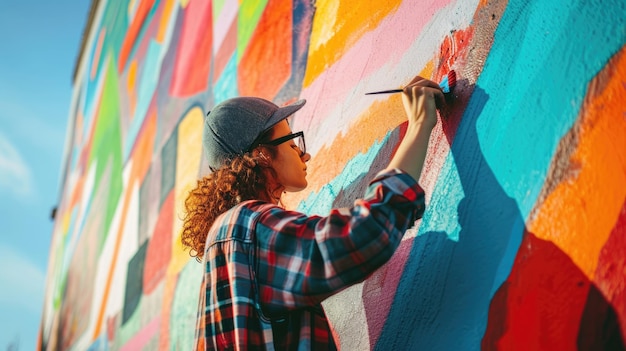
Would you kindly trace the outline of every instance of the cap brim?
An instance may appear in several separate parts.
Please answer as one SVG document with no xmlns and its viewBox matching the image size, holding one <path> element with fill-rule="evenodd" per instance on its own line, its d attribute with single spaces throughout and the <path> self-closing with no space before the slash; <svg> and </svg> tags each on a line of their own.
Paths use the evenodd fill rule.
<svg viewBox="0 0 626 351">
<path fill-rule="evenodd" d="M 299 110 L 305 105 L 306 101 L 305 99 L 301 99 L 293 103 L 279 108 L 267 121 L 264 126 L 264 130 L 268 130 L 278 123 L 292 115 Z"/>
</svg>

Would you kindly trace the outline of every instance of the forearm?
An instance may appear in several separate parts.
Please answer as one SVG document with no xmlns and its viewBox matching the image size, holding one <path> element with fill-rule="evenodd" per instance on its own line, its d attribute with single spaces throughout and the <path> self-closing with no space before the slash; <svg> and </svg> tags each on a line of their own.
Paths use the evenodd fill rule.
<svg viewBox="0 0 626 351">
<path fill-rule="evenodd" d="M 410 176 L 393 171 L 386 174 L 381 172 L 367 189 L 364 199 L 356 201 L 351 209 L 335 209 L 326 217 L 308 217 L 300 213 L 274 208 L 261 216 L 256 227 L 256 234 L 259 239 L 259 253 L 260 261 L 259 271 L 268 273 L 258 279 L 266 288 L 260 299 L 271 308 L 294 308 L 316 304 L 328 296 L 365 278 L 389 259 L 399 244 L 404 233 L 424 211 L 424 192 Z"/>
<path fill-rule="evenodd" d="M 390 163 L 387 168 L 390 169 L 397 168 L 409 174 L 418 182 L 424 165 L 430 137 L 433 128 L 422 123 L 413 123 L 409 122 L 406 133 Z"/>
</svg>

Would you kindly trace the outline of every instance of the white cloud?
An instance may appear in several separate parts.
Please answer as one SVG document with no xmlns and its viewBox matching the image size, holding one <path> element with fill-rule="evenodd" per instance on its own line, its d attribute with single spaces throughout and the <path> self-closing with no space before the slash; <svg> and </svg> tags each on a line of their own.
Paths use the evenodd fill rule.
<svg viewBox="0 0 626 351">
<path fill-rule="evenodd" d="M 31 259 L 8 247 L 0 245 L 0 259 L 4 268 L 0 270 L 0 284 L 3 288 L 0 291 L 0 306 L 7 305 L 16 306 L 33 313 L 40 313 L 43 302 L 45 279 L 45 274 Z"/>
<path fill-rule="evenodd" d="M 12 192 L 20 198 L 31 198 L 34 194 L 34 185 L 32 172 L 30 168 L 23 158 L 18 150 L 4 134 L 0 133 L 0 190 L 6 190 Z"/>
<path fill-rule="evenodd" d="M 12 134 L 31 145 L 36 147 L 43 153 L 50 153 L 55 155 L 62 152 L 65 136 L 66 117 L 62 116 L 61 123 L 54 123 L 50 120 L 59 120 L 58 116 L 54 117 L 50 116 L 47 118 L 38 117 L 36 113 L 31 109 L 27 108 L 28 104 L 23 104 L 17 96 L 10 96 L 0 85 L 0 118 L 6 119 L 5 124 L 10 126 Z M 20 116 L 20 118 L 13 118 L 10 116 Z M 36 133 L 32 131 L 41 131 Z"/>
</svg>

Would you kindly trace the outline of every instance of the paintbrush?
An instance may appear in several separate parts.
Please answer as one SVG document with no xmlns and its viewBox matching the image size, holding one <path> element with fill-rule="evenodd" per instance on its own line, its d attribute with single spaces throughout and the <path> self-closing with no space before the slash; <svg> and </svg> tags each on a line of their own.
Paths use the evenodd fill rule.
<svg viewBox="0 0 626 351">
<path fill-rule="evenodd" d="M 450 93 L 456 85 L 456 74 L 454 70 L 451 70 L 442 80 L 439 85 L 444 93 Z M 403 89 L 390 89 L 392 90 L 387 90 L 371 92 L 365 94 L 365 95 L 382 94 L 387 94 L 403 92 Z"/>
</svg>

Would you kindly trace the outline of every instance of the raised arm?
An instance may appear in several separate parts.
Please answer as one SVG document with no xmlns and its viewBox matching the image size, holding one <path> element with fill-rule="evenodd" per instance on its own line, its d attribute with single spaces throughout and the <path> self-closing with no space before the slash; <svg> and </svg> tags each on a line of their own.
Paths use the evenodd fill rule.
<svg viewBox="0 0 626 351">
<path fill-rule="evenodd" d="M 418 76 L 413 79 L 404 89 L 402 95 L 402 99 L 408 121 L 408 125 L 406 134 L 400 144 L 396 153 L 388 165 L 388 169 L 398 168 L 408 173 L 417 181 L 419 180 L 424 163 L 431 132 L 437 122 L 437 105 L 441 106 L 445 103 L 444 97 L 440 87 L 436 83 Z"/>
</svg>

